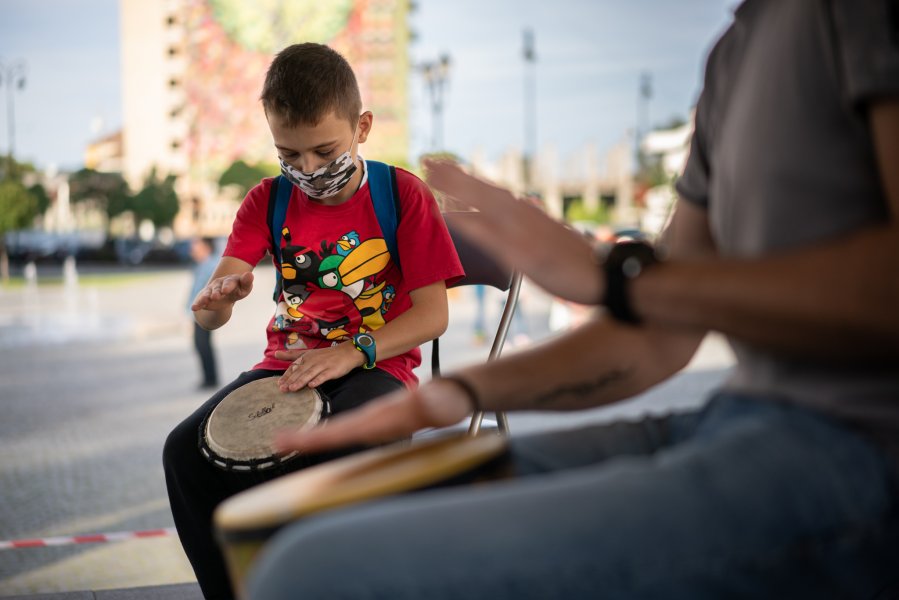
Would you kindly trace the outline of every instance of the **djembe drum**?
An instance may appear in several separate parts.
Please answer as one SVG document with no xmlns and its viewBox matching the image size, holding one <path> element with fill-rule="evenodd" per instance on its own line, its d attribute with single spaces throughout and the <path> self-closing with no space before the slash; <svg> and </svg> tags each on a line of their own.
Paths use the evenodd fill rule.
<svg viewBox="0 0 899 600">
<path fill-rule="evenodd" d="M 504 454 L 507 439 L 491 432 L 477 436 L 461 434 L 440 437 L 424 441 L 402 442 L 366 451 L 309 468 L 260 485 L 227 499 L 215 510 L 214 521 L 218 540 L 223 552 L 236 593 L 245 598 L 245 577 L 262 546 L 277 531 L 286 525 L 324 510 L 430 487 L 459 477 L 489 463 Z"/>
<path fill-rule="evenodd" d="M 214 465 L 225 470 L 246 471 L 271 469 L 296 457 L 297 453 L 278 455 L 271 446 L 277 430 L 312 426 L 329 413 L 329 404 L 317 390 L 307 388 L 294 392 L 281 392 L 278 386 L 279 377 L 274 376 L 253 381 L 231 392 L 207 415 L 201 427 L 200 448 L 203 455 Z"/>
</svg>

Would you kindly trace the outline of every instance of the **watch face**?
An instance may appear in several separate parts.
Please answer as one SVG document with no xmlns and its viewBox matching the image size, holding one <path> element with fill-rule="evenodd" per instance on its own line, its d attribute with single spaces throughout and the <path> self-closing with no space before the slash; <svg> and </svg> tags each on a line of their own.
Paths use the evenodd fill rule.
<svg viewBox="0 0 899 600">
<path fill-rule="evenodd" d="M 356 337 L 356 341 L 358 345 L 367 347 L 373 345 L 374 341 L 371 335 L 363 334 Z"/>
</svg>

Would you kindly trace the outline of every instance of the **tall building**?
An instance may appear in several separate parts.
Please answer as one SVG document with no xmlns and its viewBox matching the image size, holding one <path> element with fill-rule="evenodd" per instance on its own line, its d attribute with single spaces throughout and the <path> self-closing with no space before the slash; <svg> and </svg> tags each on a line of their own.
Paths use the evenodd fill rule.
<svg viewBox="0 0 899 600">
<path fill-rule="evenodd" d="M 357 74 L 364 106 L 375 113 L 375 133 L 364 146 L 364 155 L 403 165 L 408 159 L 408 0 L 254 0 L 120 0 L 123 97 L 123 174 L 133 186 L 139 186 L 154 166 L 159 174 L 178 174 L 178 191 L 186 208 L 176 222 L 176 231 L 203 230 L 212 234 L 226 230 L 236 209 L 234 198 L 228 198 L 216 187 L 220 174 L 235 161 L 276 164 L 277 159 L 258 98 L 266 70 L 274 54 L 289 44 L 308 41 L 327 44 L 345 55 Z"/>
</svg>

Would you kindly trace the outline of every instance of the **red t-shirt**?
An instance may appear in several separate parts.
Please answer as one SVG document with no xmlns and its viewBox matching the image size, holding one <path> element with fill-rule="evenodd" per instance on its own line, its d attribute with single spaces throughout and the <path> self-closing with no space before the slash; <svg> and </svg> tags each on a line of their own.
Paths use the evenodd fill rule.
<svg viewBox="0 0 899 600">
<path fill-rule="evenodd" d="M 396 234 L 401 271 L 390 257 L 375 214 L 367 181 L 347 202 L 335 206 L 325 205 L 312 201 L 294 185 L 282 230 L 281 255 L 282 289 L 275 312 L 267 328 L 267 346 L 263 359 L 254 369 L 285 369 L 291 363 L 274 358 L 274 352 L 284 349 L 327 347 L 352 338 L 356 333 L 376 330 L 411 307 L 410 291 L 443 280 L 449 285 L 464 274 L 453 244 L 432 194 L 427 186 L 412 173 L 396 168 L 400 197 L 399 225 Z M 250 191 L 238 211 L 224 254 L 256 265 L 273 245 L 267 215 L 272 179 L 265 179 Z M 377 361 L 378 366 L 411 387 L 418 382 L 413 370 L 421 361 L 420 349 L 416 348 L 400 355 Z"/>
</svg>

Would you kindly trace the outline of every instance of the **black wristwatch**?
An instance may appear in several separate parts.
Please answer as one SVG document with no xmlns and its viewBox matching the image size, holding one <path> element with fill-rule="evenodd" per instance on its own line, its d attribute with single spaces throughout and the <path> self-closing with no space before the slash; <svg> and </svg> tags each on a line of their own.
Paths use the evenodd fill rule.
<svg viewBox="0 0 899 600">
<path fill-rule="evenodd" d="M 602 303 L 608 310 L 612 317 L 619 321 L 636 325 L 641 323 L 641 319 L 633 312 L 629 296 L 629 282 L 637 277 L 648 268 L 659 262 L 654 249 L 650 244 L 640 241 L 617 242 L 607 254 L 601 264 L 605 275 L 606 288 Z"/>
<path fill-rule="evenodd" d="M 352 339 L 353 344 L 356 349 L 363 353 L 366 359 L 366 361 L 363 366 L 364 369 L 371 369 L 375 367 L 376 361 L 376 346 L 374 338 L 370 334 L 364 333 L 360 333 L 355 335 Z"/>
</svg>

